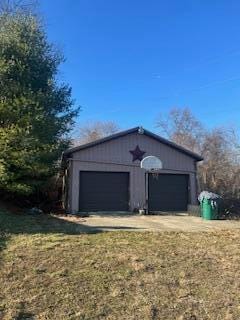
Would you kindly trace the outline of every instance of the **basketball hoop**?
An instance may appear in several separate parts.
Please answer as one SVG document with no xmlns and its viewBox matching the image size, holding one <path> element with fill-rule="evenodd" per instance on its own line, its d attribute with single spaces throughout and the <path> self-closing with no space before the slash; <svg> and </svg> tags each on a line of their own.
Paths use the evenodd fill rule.
<svg viewBox="0 0 240 320">
<path fill-rule="evenodd" d="M 146 212 L 148 215 L 148 178 L 149 174 L 151 174 L 155 180 L 159 178 L 160 171 L 163 167 L 162 161 L 158 158 L 155 156 L 148 156 L 144 158 L 143 158 L 140 165 L 142 169 L 143 169 L 146 171 L 145 176 L 145 192 L 146 208 Z"/>
<path fill-rule="evenodd" d="M 142 168 L 148 172 L 155 174 L 157 173 L 158 175 L 158 171 L 162 169 L 163 167 L 162 161 L 158 158 L 155 156 L 146 156 L 141 162 L 141 168 Z"/>
</svg>

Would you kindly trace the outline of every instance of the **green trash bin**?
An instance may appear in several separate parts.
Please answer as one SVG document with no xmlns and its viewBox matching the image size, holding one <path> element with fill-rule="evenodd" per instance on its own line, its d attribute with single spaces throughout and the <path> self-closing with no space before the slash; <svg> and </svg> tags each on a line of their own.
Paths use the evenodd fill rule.
<svg viewBox="0 0 240 320">
<path fill-rule="evenodd" d="M 208 220 L 213 220 L 218 218 L 218 202 L 216 201 L 210 200 L 205 198 L 205 199 L 202 200 L 201 205 L 201 215 L 203 219 Z"/>
</svg>

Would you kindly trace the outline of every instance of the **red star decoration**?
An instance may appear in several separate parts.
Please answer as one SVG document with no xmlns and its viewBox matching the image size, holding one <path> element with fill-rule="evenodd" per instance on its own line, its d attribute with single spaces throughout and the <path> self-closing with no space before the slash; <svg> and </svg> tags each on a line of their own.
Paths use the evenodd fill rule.
<svg viewBox="0 0 240 320">
<path fill-rule="evenodd" d="M 143 155 L 147 152 L 141 150 L 138 145 L 137 145 L 135 149 L 133 150 L 128 151 L 132 154 L 133 158 L 132 160 L 133 162 L 137 160 L 141 161 L 143 159 Z"/>
</svg>

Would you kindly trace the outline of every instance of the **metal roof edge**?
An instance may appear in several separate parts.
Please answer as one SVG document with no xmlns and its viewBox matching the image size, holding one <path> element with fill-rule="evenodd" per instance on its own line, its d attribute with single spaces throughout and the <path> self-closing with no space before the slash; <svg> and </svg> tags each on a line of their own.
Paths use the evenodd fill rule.
<svg viewBox="0 0 240 320">
<path fill-rule="evenodd" d="M 92 142 L 75 147 L 71 148 L 67 150 L 63 153 L 63 158 L 65 158 L 71 154 L 75 152 L 101 144 L 118 138 L 135 132 L 139 132 L 148 136 L 154 139 L 175 149 L 183 153 L 184 153 L 193 158 L 197 161 L 202 161 L 203 159 L 201 156 L 181 146 L 158 135 L 147 130 L 140 126 L 123 131 L 119 132 Z"/>
</svg>

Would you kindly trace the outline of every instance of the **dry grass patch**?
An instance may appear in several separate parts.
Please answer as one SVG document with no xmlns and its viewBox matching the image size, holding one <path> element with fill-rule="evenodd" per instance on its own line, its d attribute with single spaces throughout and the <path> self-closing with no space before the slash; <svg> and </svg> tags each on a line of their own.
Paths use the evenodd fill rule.
<svg viewBox="0 0 240 320">
<path fill-rule="evenodd" d="M 238 231 L 229 231 L 209 233 L 184 233 L 114 232 L 91 234 L 80 234 L 75 225 L 57 221 L 49 216 L 36 217 L 16 216 L 3 211 L 0 215 L 0 223 L 2 232 L 1 245 L 0 313 L 3 319 L 129 319 L 169 319 L 189 320 L 198 319 L 240 319 L 240 235 Z"/>
</svg>

